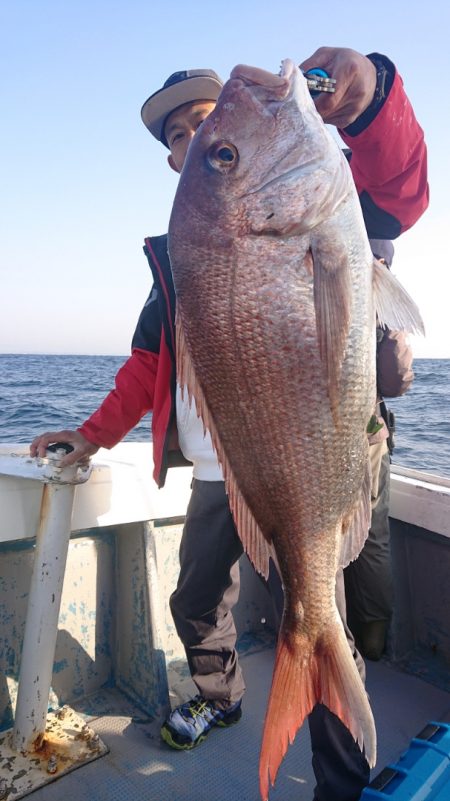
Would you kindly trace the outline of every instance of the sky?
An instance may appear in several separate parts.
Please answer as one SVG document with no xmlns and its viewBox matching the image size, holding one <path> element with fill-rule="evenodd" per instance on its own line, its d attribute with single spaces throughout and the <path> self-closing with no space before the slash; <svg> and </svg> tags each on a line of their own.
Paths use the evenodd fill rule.
<svg viewBox="0 0 450 801">
<path fill-rule="evenodd" d="M 276 72 L 286 56 L 300 63 L 320 46 L 350 47 L 362 53 L 378 51 L 391 57 L 399 70 L 428 144 L 431 202 L 428 210 L 413 228 L 397 240 L 393 271 L 420 306 L 428 336 L 412 338 L 415 357 L 450 358 L 450 260 L 448 242 L 450 230 L 450 103 L 448 98 L 450 5 L 384 0 L 371 4 L 356 2 L 234 2 L 219 3 L 139 0 L 0 0 L 0 305 L 0 353 L 128 354 L 137 318 L 151 287 L 150 271 L 142 249 L 144 237 L 166 232 L 177 179 L 166 163 L 167 151 L 148 133 L 139 116 L 142 103 L 177 69 L 212 66 L 225 80 L 236 63 L 246 63 Z"/>
</svg>

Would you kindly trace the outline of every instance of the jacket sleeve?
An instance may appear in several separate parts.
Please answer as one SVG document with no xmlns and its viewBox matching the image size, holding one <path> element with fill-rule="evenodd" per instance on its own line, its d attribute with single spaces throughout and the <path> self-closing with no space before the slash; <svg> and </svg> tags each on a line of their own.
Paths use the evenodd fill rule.
<svg viewBox="0 0 450 801">
<path fill-rule="evenodd" d="M 159 309 L 157 289 L 154 285 L 141 312 L 132 341 L 132 354 L 118 372 L 115 379 L 115 389 L 109 393 L 99 408 L 78 430 L 91 442 L 102 447 L 111 448 L 121 440 L 141 419 L 149 411 L 153 410 L 156 379 L 158 366 L 161 330 L 161 321 Z"/>
<path fill-rule="evenodd" d="M 354 124 L 339 132 L 344 141 L 351 149 L 350 165 L 360 199 L 369 238 L 393 239 L 412 226 L 427 208 L 429 199 L 427 176 L 427 155 L 423 132 L 416 119 L 410 102 L 404 91 L 402 80 L 391 61 L 381 56 L 393 71 L 393 79 L 387 96 L 376 115 L 365 128 Z"/>
<path fill-rule="evenodd" d="M 154 392 L 158 360 L 158 355 L 146 350 L 134 348 L 130 357 L 118 372 L 115 379 L 115 388 L 107 396 L 96 412 L 80 426 L 79 430 L 87 440 L 102 447 L 110 448 L 117 444 L 140 420 L 145 414 L 153 409 Z"/>
<path fill-rule="evenodd" d="M 406 335 L 403 331 L 396 331 L 377 329 L 377 378 L 378 390 L 381 396 L 391 398 L 403 395 L 410 387 L 415 377 L 412 368 L 413 354 Z"/>
</svg>

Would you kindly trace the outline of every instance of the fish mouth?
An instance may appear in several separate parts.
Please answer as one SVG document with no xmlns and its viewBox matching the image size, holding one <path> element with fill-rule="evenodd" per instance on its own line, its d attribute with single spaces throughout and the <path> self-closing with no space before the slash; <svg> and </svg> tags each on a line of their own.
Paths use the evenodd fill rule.
<svg viewBox="0 0 450 801">
<path fill-rule="evenodd" d="M 282 60 L 278 75 L 260 68 L 239 64 L 231 71 L 230 80 L 249 89 L 256 86 L 257 90 L 253 96 L 253 102 L 275 117 L 283 106 L 290 101 L 295 92 L 298 83 L 297 78 L 301 74 L 299 69 L 292 59 L 288 58 Z M 313 172 L 320 166 L 321 158 L 319 154 L 315 154 L 305 161 L 298 144 L 294 144 L 291 148 L 287 149 L 279 159 L 275 167 L 271 167 L 261 178 L 259 184 L 245 194 L 250 195 L 255 195 L 283 182 L 292 182 Z M 257 91 L 260 87 L 264 92 Z"/>
<path fill-rule="evenodd" d="M 239 80 L 246 86 L 260 86 L 267 90 L 274 100 L 282 101 L 286 100 L 291 91 L 293 74 L 295 70 L 295 65 L 293 61 L 289 59 L 285 59 L 282 63 L 280 71 L 278 74 L 267 71 L 259 68 L 241 64 L 234 67 L 230 75 L 230 80 Z"/>
<path fill-rule="evenodd" d="M 281 77 L 284 79 L 292 80 L 293 75 L 296 69 L 296 66 L 292 59 L 284 59 L 281 64 L 279 75 Z"/>
</svg>

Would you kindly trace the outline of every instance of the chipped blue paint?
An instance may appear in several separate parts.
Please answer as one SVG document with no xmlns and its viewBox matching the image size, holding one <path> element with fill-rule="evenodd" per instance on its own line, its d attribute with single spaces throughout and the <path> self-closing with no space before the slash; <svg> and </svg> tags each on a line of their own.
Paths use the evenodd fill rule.
<svg viewBox="0 0 450 801">
<path fill-rule="evenodd" d="M 177 665 L 178 675 L 188 678 L 189 672 L 169 610 L 169 598 L 179 573 L 178 548 L 182 526 L 158 529 L 157 568 L 162 580 L 161 591 L 150 583 L 147 561 L 148 538 L 143 526 L 137 524 L 114 528 L 101 535 L 95 529 L 95 535 L 77 533 L 70 543 L 56 647 L 50 702 L 51 708 L 81 700 L 102 687 L 118 686 L 150 716 L 155 717 L 166 710 L 168 702 L 167 665 L 171 662 Z M 0 668 L 17 680 L 27 598 L 27 590 L 33 558 L 33 547 L 29 544 L 16 553 L 5 554 L 8 565 L 0 584 L 0 619 L 7 619 L 8 643 L 0 641 Z M 0 687 L 0 725 L 9 726 L 16 692 L 10 682 L 10 689 Z M 156 609 L 160 615 L 156 622 L 163 634 L 163 649 L 160 645 L 160 634 L 152 631 L 152 620 Z M 257 614 L 257 609 L 251 605 L 245 617 L 248 621 Z"/>
<path fill-rule="evenodd" d="M 55 661 L 53 664 L 53 672 L 55 673 L 59 673 L 66 668 L 67 668 L 68 664 L 67 659 L 63 659 L 59 661 Z"/>
<path fill-rule="evenodd" d="M 115 534 L 108 533 L 98 536 L 97 529 L 95 537 L 80 536 L 70 543 L 61 612 L 59 620 L 50 702 L 50 707 L 55 708 L 76 698 L 81 698 L 97 690 L 102 686 L 111 686 L 114 674 L 113 654 L 115 605 L 117 598 L 114 590 L 115 574 Z M 8 675 L 8 683 L 0 681 L 0 730 L 11 726 L 11 712 L 15 703 L 29 586 L 34 555 L 34 543 L 25 541 L 1 547 L 2 574 L 0 585 L 0 633 L 7 632 L 6 636 L 0 636 L 0 674 Z"/>
<path fill-rule="evenodd" d="M 103 536 L 78 536 L 71 541 L 60 617 L 50 702 L 52 708 L 84 698 L 101 687 L 116 685 L 134 700 L 145 712 L 153 717 L 166 710 L 168 702 L 167 665 L 170 661 L 177 665 L 178 675 L 188 677 L 189 673 L 169 610 L 169 597 L 178 576 L 178 547 L 182 526 L 158 529 L 158 568 L 164 587 L 161 598 L 157 587 L 152 587 L 147 572 L 147 541 L 144 527 L 137 525 L 116 528 Z M 22 619 L 14 611 L 17 634 L 7 668 L 17 675 L 22 632 Z M 26 607 L 26 596 L 23 592 L 28 579 L 22 579 L 24 557 L 21 552 L 16 561 L 14 595 L 24 594 L 22 613 Z M 164 649 L 156 646 L 153 638 L 161 636 L 151 630 L 152 610 L 158 609 L 162 617 L 156 623 L 164 633 Z M 29 578 L 32 553 L 30 549 L 25 572 Z M 7 720 L 8 712 L 6 703 L 3 710 L 3 719 Z M 13 606 L 6 604 L 6 614 L 12 614 Z M 257 613 L 252 607 L 248 618 Z M 0 585 L 0 601 L 4 600 Z"/>
</svg>

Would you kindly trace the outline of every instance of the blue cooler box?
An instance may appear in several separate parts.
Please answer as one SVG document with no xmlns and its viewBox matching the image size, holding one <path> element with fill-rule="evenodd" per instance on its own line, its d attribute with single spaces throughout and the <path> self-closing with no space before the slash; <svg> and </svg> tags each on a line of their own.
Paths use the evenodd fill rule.
<svg viewBox="0 0 450 801">
<path fill-rule="evenodd" d="M 402 754 L 398 762 L 387 766 L 362 793 L 360 801 L 450 801 L 450 725 L 431 721 L 411 742 L 407 751 Z"/>
</svg>

